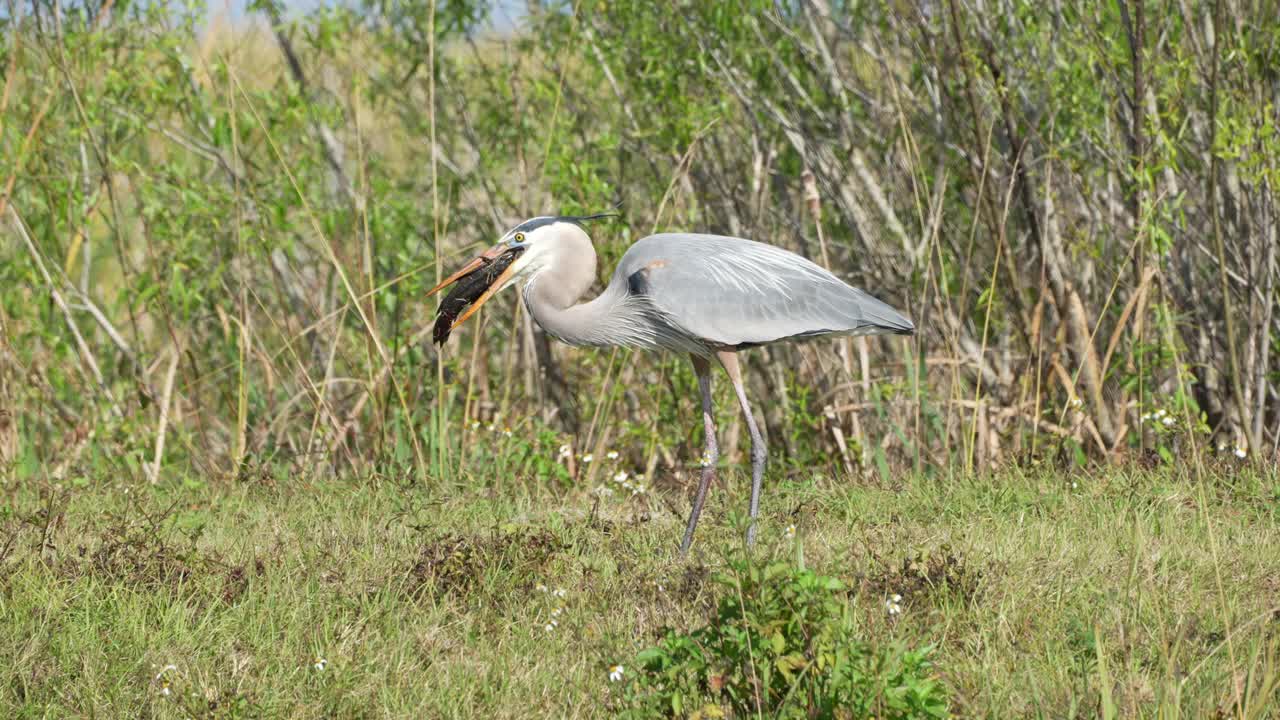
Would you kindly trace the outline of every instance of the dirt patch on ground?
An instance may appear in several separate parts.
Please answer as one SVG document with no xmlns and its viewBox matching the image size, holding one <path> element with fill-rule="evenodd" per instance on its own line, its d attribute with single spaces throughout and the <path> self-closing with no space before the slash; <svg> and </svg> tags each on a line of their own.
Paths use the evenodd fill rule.
<svg viewBox="0 0 1280 720">
<path fill-rule="evenodd" d="M 975 567 L 962 555 L 945 545 L 933 551 L 920 551 L 902 558 L 898 563 L 888 563 L 876 558 L 879 568 L 856 576 L 854 586 L 861 594 L 872 597 L 889 597 L 900 595 L 904 601 L 917 601 L 933 598 L 949 597 L 967 604 L 975 600 L 980 590 L 984 571 Z"/>
<path fill-rule="evenodd" d="M 705 605 L 710 607 L 712 603 L 711 596 L 715 594 L 709 591 L 708 587 L 711 582 L 712 576 L 710 568 L 701 562 L 696 562 L 685 567 L 674 589 L 677 597 L 690 601 L 706 597 Z"/>
<path fill-rule="evenodd" d="M 198 548 L 196 537 L 173 532 L 164 526 L 169 514 L 105 517 L 103 523 L 80 527 L 67 525 L 63 508 L 52 506 L 14 519 L 0 527 L 0 584 L 7 583 L 11 574 L 26 563 L 37 562 L 58 578 L 72 581 L 88 577 L 107 584 L 151 591 L 177 592 L 180 588 L 207 595 L 211 600 L 233 605 L 247 593 L 252 579 L 266 574 L 266 566 L 262 558 L 241 564 L 227 561 L 216 553 Z"/>
<path fill-rule="evenodd" d="M 82 545 L 79 549 L 82 561 L 79 571 L 117 583 L 154 589 L 163 587 L 173 589 L 190 579 L 194 573 L 205 569 L 209 562 L 192 548 L 179 548 L 172 546 L 156 533 L 134 525 L 122 523 L 110 526 L 103 531 L 100 542 L 94 550 Z"/>
<path fill-rule="evenodd" d="M 447 534 L 428 541 L 421 546 L 417 557 L 403 572 L 405 594 L 414 600 L 429 594 L 436 597 L 467 595 L 476 589 L 491 572 L 509 576 L 510 581 L 532 587 L 554 557 L 565 549 L 565 545 L 546 530 L 522 530 L 514 532 L 478 536 Z M 510 591 L 509 584 L 503 591 Z"/>
<path fill-rule="evenodd" d="M 265 565 L 261 559 L 255 559 L 252 564 L 231 567 L 225 571 L 220 598 L 222 602 L 229 605 L 233 604 L 241 598 L 250 587 L 250 577 L 259 577 L 265 574 Z"/>
</svg>

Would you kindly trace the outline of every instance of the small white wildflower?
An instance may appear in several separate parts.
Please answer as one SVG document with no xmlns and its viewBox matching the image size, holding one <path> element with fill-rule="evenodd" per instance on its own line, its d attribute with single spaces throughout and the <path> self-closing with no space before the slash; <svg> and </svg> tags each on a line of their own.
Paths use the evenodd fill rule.
<svg viewBox="0 0 1280 720">
<path fill-rule="evenodd" d="M 558 459 L 566 459 L 570 457 L 572 453 L 570 445 L 564 444 L 559 447 L 558 452 Z"/>
<path fill-rule="evenodd" d="M 618 452 L 614 450 L 609 450 L 606 454 L 606 458 L 609 460 L 617 460 L 619 456 Z"/>
<path fill-rule="evenodd" d="M 1237 458 L 1242 459 L 1247 458 L 1247 451 L 1242 445 L 1237 445 L 1234 450 L 1234 453 Z"/>
<path fill-rule="evenodd" d="M 712 459 L 709 453 L 704 453 L 700 459 L 700 465 L 703 467 L 709 467 L 712 463 Z"/>
<path fill-rule="evenodd" d="M 613 477 L 613 482 L 626 484 L 629 476 L 626 471 L 618 471 Z"/>
<path fill-rule="evenodd" d="M 548 587 L 544 584 L 539 583 L 536 587 L 535 590 L 538 592 L 544 593 L 548 592 Z"/>
<path fill-rule="evenodd" d="M 900 594 L 893 594 L 890 598 L 885 601 L 886 612 L 891 616 L 895 616 L 901 614 L 902 608 L 900 603 L 902 598 Z"/>
<path fill-rule="evenodd" d="M 618 682 L 623 679 L 625 668 L 621 665 L 612 665 L 609 670 L 609 678 L 611 682 Z"/>
<path fill-rule="evenodd" d="M 793 524 L 789 524 L 785 530 L 784 534 L 787 539 L 793 539 L 796 535 L 796 526 Z"/>
<path fill-rule="evenodd" d="M 1224 442 L 1220 442 L 1217 447 L 1218 452 L 1225 452 L 1227 449 L 1227 444 Z"/>
<path fill-rule="evenodd" d="M 1077 489 L 1078 487 L 1078 483 L 1074 481 L 1072 481 L 1071 486 L 1072 489 Z"/>
<path fill-rule="evenodd" d="M 327 665 L 327 659 L 322 657 L 318 657 L 313 664 L 313 668 L 318 672 L 322 672 L 326 669 Z"/>
<path fill-rule="evenodd" d="M 563 607 L 558 607 L 552 610 L 552 614 L 553 618 L 558 618 L 563 612 Z"/>
<path fill-rule="evenodd" d="M 642 495 L 646 493 L 647 489 L 645 485 L 637 483 L 631 486 L 632 494 L 633 496 Z"/>
<path fill-rule="evenodd" d="M 612 495 L 614 491 L 609 486 L 601 485 L 595 489 L 596 494 L 602 497 L 608 497 Z"/>
<path fill-rule="evenodd" d="M 567 593 L 563 588 L 556 588 L 552 593 L 553 596 L 557 598 L 565 598 Z"/>
<path fill-rule="evenodd" d="M 1072 408 L 1078 409 L 1083 407 L 1083 403 L 1082 399 L 1078 397 L 1074 397 L 1070 402 Z"/>
<path fill-rule="evenodd" d="M 163 696 L 167 696 L 171 695 L 171 687 L 169 679 L 164 676 L 171 671 L 177 671 L 176 665 L 171 664 L 167 664 L 155 675 L 155 680 L 161 683 L 160 692 Z"/>
<path fill-rule="evenodd" d="M 512 429 L 509 427 L 504 427 L 502 432 L 503 436 L 508 438 L 512 437 Z"/>
<path fill-rule="evenodd" d="M 476 421 L 471 422 L 470 427 L 471 430 L 478 430 L 481 424 L 478 420 Z"/>
<path fill-rule="evenodd" d="M 553 619 L 544 625 L 544 631 L 549 633 L 554 631 L 558 625 L 558 621 Z"/>
<path fill-rule="evenodd" d="M 581 456 L 581 461 L 585 464 L 590 464 L 593 460 L 593 454 L 588 453 Z"/>
<path fill-rule="evenodd" d="M 1149 421 L 1152 417 L 1150 413 L 1144 413 L 1140 418 L 1140 423 L 1145 423 Z"/>
<path fill-rule="evenodd" d="M 485 428 L 489 432 L 495 432 L 497 428 L 495 424 L 491 423 Z"/>
</svg>

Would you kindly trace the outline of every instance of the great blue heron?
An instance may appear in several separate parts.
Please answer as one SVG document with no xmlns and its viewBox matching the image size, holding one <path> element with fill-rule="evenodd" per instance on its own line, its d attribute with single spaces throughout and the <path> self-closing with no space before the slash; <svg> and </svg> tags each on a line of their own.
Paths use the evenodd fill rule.
<svg viewBox="0 0 1280 720">
<path fill-rule="evenodd" d="M 688 552 L 719 456 L 711 391 L 711 360 L 718 360 L 733 384 L 752 440 L 752 477 L 747 544 L 753 543 L 766 455 L 765 441 L 754 418 L 743 385 L 737 351 L 771 343 L 833 335 L 914 334 L 914 325 L 904 315 L 803 257 L 772 245 L 734 237 L 683 233 L 654 234 L 637 241 L 625 252 L 604 292 L 590 301 L 580 301 L 596 278 L 597 256 L 582 222 L 604 216 L 537 216 L 514 227 L 494 246 L 432 289 L 429 295 L 458 281 L 440 308 L 434 335 L 438 344 L 502 288 L 523 279 L 523 299 L 532 318 L 551 336 L 575 346 L 616 346 L 679 351 L 690 355 L 700 391 L 705 433 L 705 448 L 701 477 L 681 546 L 681 555 Z"/>
</svg>

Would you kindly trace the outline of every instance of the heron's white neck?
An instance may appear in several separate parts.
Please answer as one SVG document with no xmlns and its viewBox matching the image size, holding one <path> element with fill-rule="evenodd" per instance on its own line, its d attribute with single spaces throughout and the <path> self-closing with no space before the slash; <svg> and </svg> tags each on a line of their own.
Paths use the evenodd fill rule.
<svg viewBox="0 0 1280 720">
<path fill-rule="evenodd" d="M 596 254 L 588 236 L 575 226 L 557 237 L 558 242 L 537 263 L 538 268 L 530 276 L 523 289 L 525 304 L 534 320 L 549 334 L 567 344 L 579 346 L 619 346 L 649 348 L 659 347 L 656 334 L 660 330 L 647 315 L 645 302 L 631 296 L 625 280 L 616 277 L 600 295 L 586 302 L 580 301 L 595 280 Z"/>
<path fill-rule="evenodd" d="M 567 344 L 579 346 L 600 346 L 624 344 L 625 334 L 621 325 L 626 325 L 625 294 L 611 285 L 597 297 L 586 302 L 579 302 L 594 280 L 595 252 L 588 248 L 589 256 L 563 257 L 553 259 L 547 266 L 530 277 L 523 290 L 525 304 L 534 320 L 549 334 Z"/>
</svg>

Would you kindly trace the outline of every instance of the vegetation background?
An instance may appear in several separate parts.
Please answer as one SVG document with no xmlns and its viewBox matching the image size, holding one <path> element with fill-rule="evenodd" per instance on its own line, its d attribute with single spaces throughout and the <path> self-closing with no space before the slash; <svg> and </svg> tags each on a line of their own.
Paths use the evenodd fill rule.
<svg viewBox="0 0 1280 720">
<path fill-rule="evenodd" d="M 695 383 L 684 358 L 563 348 L 542 335 L 509 292 L 437 350 L 427 340 L 434 302 L 422 296 L 447 271 L 526 216 L 622 209 L 621 221 L 592 225 L 603 276 L 634 239 L 665 229 L 728 233 L 771 242 L 804 254 L 908 313 L 920 328 L 916 338 L 846 340 L 753 350 L 746 375 L 769 439 L 774 531 L 808 516 L 827 556 L 879 612 L 891 585 L 862 571 L 898 572 L 896 557 L 954 540 L 972 557 L 1003 547 L 1006 567 L 979 569 L 997 587 L 1027 584 L 1046 567 L 1033 544 L 1015 549 L 1027 508 L 1060 508 L 1061 552 L 1095 558 L 1099 593 L 1133 589 L 1134 603 L 1096 628 L 1097 596 L 1032 634 L 1076 644 L 1043 654 L 1031 681 L 991 682 L 995 668 L 1018 657 L 1014 636 L 969 667 L 976 646 L 940 641 L 936 624 L 917 628 L 914 640 L 940 643 L 956 708 L 972 714 L 1115 712 L 1115 695 L 1133 712 L 1181 712 L 1183 702 L 1232 716 L 1266 717 L 1277 679 L 1273 607 L 1280 604 L 1261 557 L 1275 557 L 1280 444 L 1280 337 L 1277 190 L 1280 178 L 1280 9 L 1274 0 L 928 1 L 531 2 L 513 27 L 496 30 L 488 2 L 359 0 L 297 11 L 257 1 L 233 22 L 212 21 L 201 3 L 8 1 L 0 7 L 0 469 L 6 495 L 0 544 L 7 621 L 23 636 L 39 637 L 41 589 L 82 595 L 98 583 L 173 598 L 171 582 L 211 573 L 234 588 L 282 533 L 301 542 L 333 512 L 366 513 L 332 522 L 358 536 L 389 520 L 450 533 L 495 574 L 526 572 L 503 518 L 539 525 L 550 506 L 569 516 L 655 526 L 633 545 L 592 547 L 583 563 L 637 563 L 662 580 L 672 561 L 644 561 L 674 535 L 702 444 Z M 68 695 L 66 668 L 40 644 L 11 646 L 17 706 L 135 710 L 164 680 L 147 673 L 137 693 Z M 353 707 L 420 707 L 423 698 L 370 688 L 362 706 L 271 705 L 278 676 L 261 674 L 256 694 L 188 675 L 193 688 L 254 712 L 362 714 Z M 1179 591 L 1143 586 L 1145 548 L 1165 528 L 1179 528 L 1162 540 L 1188 554 Z M 404 552 L 452 555 L 401 527 L 387 556 L 339 556 L 393 574 Z M 594 660 L 653 639 L 620 619 L 599 650 L 562 649 Z M 893 551 L 877 555 L 850 524 L 900 522 Z M 746 433 L 727 409 L 722 417 L 726 468 L 745 458 Z M 967 590 L 956 608 L 976 633 L 998 623 Z M 1162 640 L 1130 634 L 1146 610 L 1159 619 Z M 141 635 L 131 663 L 167 664 Z M 130 616 L 125 614 L 81 618 L 89 636 Z M 681 599 L 670 622 L 698 618 L 705 607 Z M 506 715 L 519 687 L 485 697 Z M 1090 535 L 1112 529 L 1126 539 L 1113 547 Z M 299 640 L 303 657 L 337 641 Z M 1199 631 L 1208 641 L 1189 652 L 1179 639 Z M 1120 634 L 1108 676 L 1106 635 Z M 1242 625 L 1251 651 L 1229 642 Z M 951 517 L 947 497 L 974 515 Z"/>
</svg>

